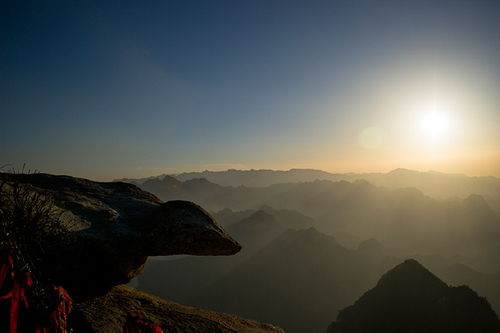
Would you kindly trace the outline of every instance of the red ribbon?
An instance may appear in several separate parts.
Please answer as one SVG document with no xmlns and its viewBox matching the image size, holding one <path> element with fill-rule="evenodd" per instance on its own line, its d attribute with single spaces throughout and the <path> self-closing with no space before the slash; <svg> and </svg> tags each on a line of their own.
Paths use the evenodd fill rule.
<svg viewBox="0 0 500 333">
<path fill-rule="evenodd" d="M 12 288 L 6 295 L 0 295 L 0 301 L 10 299 L 10 310 L 9 333 L 17 333 L 18 327 L 20 306 L 23 305 L 28 310 L 29 304 L 26 294 L 26 290 L 34 285 L 29 272 L 25 273 L 23 278 L 19 279 L 15 273 L 14 265 L 13 250 L 9 249 L 6 253 L 0 253 L 0 290 L 7 280 L 10 278 L 12 282 Z M 56 298 L 55 307 L 49 315 L 47 327 L 40 327 L 36 329 L 36 333 L 44 333 L 55 332 L 64 333 L 68 331 L 67 322 L 70 311 L 71 313 L 72 302 L 71 298 L 63 287 L 54 287 L 54 297 Z"/>
<path fill-rule="evenodd" d="M 127 317 L 123 332 L 126 333 L 164 333 L 164 332 L 159 325 L 149 322 L 140 314 L 129 313 Z"/>
</svg>

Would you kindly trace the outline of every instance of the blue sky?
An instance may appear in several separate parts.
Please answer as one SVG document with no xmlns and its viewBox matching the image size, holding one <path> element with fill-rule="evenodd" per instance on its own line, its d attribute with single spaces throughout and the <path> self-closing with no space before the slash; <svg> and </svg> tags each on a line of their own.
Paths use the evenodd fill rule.
<svg viewBox="0 0 500 333">
<path fill-rule="evenodd" d="M 500 109 L 500 1 L 207 1 L 6 1 L 0 3 L 0 163 L 23 164 L 45 172 L 62 173 L 101 179 L 142 176 L 186 170 L 237 168 L 282 168 L 307 167 L 338 171 L 381 171 L 401 167 L 494 175 L 500 169 L 498 125 Z M 393 101 L 403 96 L 426 97 L 426 87 L 434 86 L 437 79 L 440 90 L 463 107 L 455 118 L 474 126 L 460 130 L 478 134 L 456 140 L 446 159 L 437 159 L 398 136 L 394 119 L 411 112 Z M 387 131 L 390 142 L 376 150 L 359 147 L 358 134 L 371 125 Z M 402 153 L 416 150 L 422 155 L 416 160 L 404 158 Z"/>
</svg>

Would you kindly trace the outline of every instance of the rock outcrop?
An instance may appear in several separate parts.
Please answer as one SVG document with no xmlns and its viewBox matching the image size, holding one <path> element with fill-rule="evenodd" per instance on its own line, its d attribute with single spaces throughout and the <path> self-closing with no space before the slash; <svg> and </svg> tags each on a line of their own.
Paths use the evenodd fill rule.
<svg viewBox="0 0 500 333">
<path fill-rule="evenodd" d="M 359 298 L 353 305 L 346 308 L 338 314 L 337 321 L 332 323 L 328 329 L 327 333 L 355 333 L 378 332 L 394 333 L 398 332 L 415 333 L 423 332 L 430 333 L 455 332 L 469 333 L 474 332 L 489 333 L 500 332 L 500 322 L 487 300 L 466 286 L 450 287 L 416 261 L 410 259 L 397 266 L 382 276 L 377 285 Z"/>
<path fill-rule="evenodd" d="M 10 177 L 15 181 L 31 187 L 33 191 L 37 191 L 52 197 L 55 205 L 60 212 L 61 225 L 68 235 L 57 254 L 63 273 L 55 279 L 77 297 L 95 296 L 105 292 L 115 285 L 127 283 L 135 276 L 141 273 L 148 256 L 183 254 L 202 255 L 230 255 L 238 252 L 242 247 L 218 225 L 205 210 L 193 203 L 185 201 L 171 201 L 164 204 L 155 196 L 138 188 L 134 185 L 117 182 L 106 183 L 65 176 L 57 176 L 45 174 L 26 174 L 12 175 L 0 174 L 0 177 Z"/>
<path fill-rule="evenodd" d="M 10 174 L 0 173 L 0 194 L 14 193 L 12 189 L 22 187 L 23 193 L 30 197 L 32 192 L 54 200 L 49 203 L 57 221 L 57 233 L 48 233 L 46 241 L 40 248 L 48 253 L 30 253 L 31 256 L 44 257 L 37 262 L 43 263 L 43 271 L 51 275 L 47 280 L 66 289 L 73 300 L 73 310 L 68 318 L 75 332 L 121 332 L 129 322 L 131 314 L 137 314 L 136 322 L 146 321 L 155 327 L 171 332 L 283 332 L 280 328 L 230 315 L 188 307 L 157 298 L 121 284 L 129 282 L 133 277 L 141 273 L 148 256 L 183 254 L 200 255 L 233 255 L 242 248 L 206 211 L 194 203 L 186 201 L 171 201 L 164 203 L 153 195 L 140 189 L 134 185 L 117 182 L 106 183 L 71 177 L 42 174 Z M 16 240 L 16 244 L 30 243 L 30 239 Z M 45 205 L 50 201 L 40 201 Z M 10 247 L 13 251 L 19 247 Z M 24 206 L 28 210 L 33 208 Z"/>
</svg>

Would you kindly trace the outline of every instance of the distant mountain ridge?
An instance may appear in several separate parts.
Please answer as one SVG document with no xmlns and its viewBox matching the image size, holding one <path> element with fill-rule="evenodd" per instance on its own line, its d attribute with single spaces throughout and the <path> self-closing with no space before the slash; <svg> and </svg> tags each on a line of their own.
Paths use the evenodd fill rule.
<svg viewBox="0 0 500 333">
<path fill-rule="evenodd" d="M 168 176 L 181 181 L 204 178 L 210 182 L 223 186 L 238 186 L 261 187 L 284 183 L 309 182 L 319 180 L 339 181 L 343 180 L 352 182 L 361 179 L 371 182 L 375 185 L 396 188 L 414 187 L 433 197 L 440 198 L 465 198 L 472 194 L 478 194 L 482 196 L 494 207 L 500 207 L 500 178 L 489 176 L 472 177 L 461 174 L 451 174 L 432 171 L 425 172 L 399 168 L 386 173 L 332 173 L 320 170 L 310 169 L 273 170 L 261 169 L 241 170 L 231 169 L 224 171 L 215 171 L 189 172 L 136 179 L 118 179 L 122 181 L 142 185 L 147 181 L 157 179 L 163 179 Z"/>
<path fill-rule="evenodd" d="M 230 169 L 223 171 L 211 171 L 207 170 L 199 172 L 185 172 L 177 174 L 165 174 L 143 178 L 126 178 L 118 179 L 115 181 L 132 182 L 141 184 L 148 180 L 157 178 L 162 179 L 166 176 L 172 177 L 181 181 L 185 181 L 193 179 L 204 178 L 214 183 L 225 186 L 266 186 L 281 183 L 308 181 L 319 179 L 332 180 L 335 176 L 340 174 L 333 174 L 325 171 L 312 169 L 297 169 L 283 170 L 257 169 L 243 170 Z"/>
<path fill-rule="evenodd" d="M 276 184 L 265 187 L 223 186 L 211 182 L 203 178 L 180 181 L 170 176 L 166 176 L 162 179 L 151 179 L 141 185 L 144 190 L 152 192 L 163 200 L 187 200 L 195 202 L 213 212 L 229 209 L 236 211 L 258 210 L 267 205 L 275 210 L 289 211 L 289 219 L 296 221 L 299 225 L 287 226 L 302 228 L 310 226 L 303 216 L 313 218 L 315 227 L 325 233 L 340 232 L 355 236 L 360 240 L 375 238 L 390 247 L 394 247 L 407 251 L 407 256 L 415 253 L 436 252 L 445 255 L 462 255 L 467 257 L 467 261 L 461 262 L 475 268 L 476 256 L 481 255 L 483 259 L 477 263 L 497 270 L 500 266 L 497 259 L 500 250 L 497 239 L 500 234 L 500 215 L 491 208 L 480 195 L 472 195 L 463 200 L 438 200 L 425 195 L 415 188 L 392 189 L 385 187 L 376 186 L 364 180 L 352 182 L 342 181 L 320 181 Z M 294 215 L 290 211 L 296 211 L 302 215 Z M 460 246 L 456 247 L 459 239 Z"/>
</svg>

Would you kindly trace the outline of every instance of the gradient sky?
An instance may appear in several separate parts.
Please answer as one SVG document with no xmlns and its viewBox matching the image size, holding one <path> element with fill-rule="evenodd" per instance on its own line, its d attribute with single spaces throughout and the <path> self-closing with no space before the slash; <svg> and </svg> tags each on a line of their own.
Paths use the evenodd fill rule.
<svg viewBox="0 0 500 333">
<path fill-rule="evenodd" d="M 26 165 L 44 172 L 69 174 L 97 179 L 146 176 L 181 171 L 235 168 L 318 168 L 335 172 L 388 171 L 397 167 L 500 176 L 500 1 L 380 1 L 280 1 L 268 0 L 188 1 L 23 1 L 1 0 L 0 8 L 0 164 Z M 448 116 L 448 133 L 438 140 L 431 140 L 414 127 L 437 99 Z"/>
</svg>

